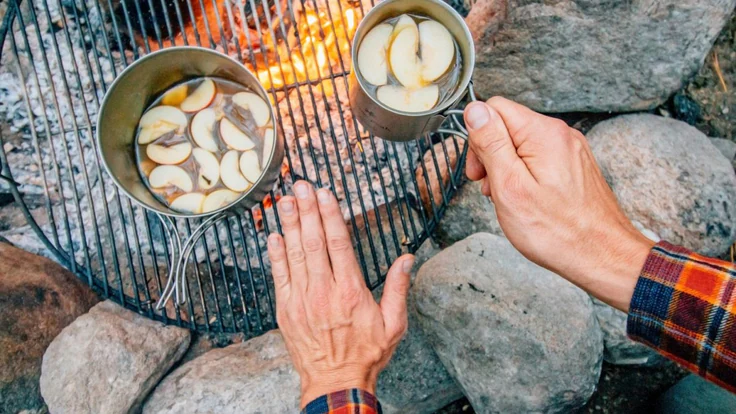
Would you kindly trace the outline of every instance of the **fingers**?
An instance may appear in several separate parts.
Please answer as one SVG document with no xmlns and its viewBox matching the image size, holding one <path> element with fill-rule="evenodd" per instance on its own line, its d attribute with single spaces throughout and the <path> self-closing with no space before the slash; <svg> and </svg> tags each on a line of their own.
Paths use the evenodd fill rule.
<svg viewBox="0 0 736 414">
<path fill-rule="evenodd" d="M 328 287 L 332 284 L 332 271 L 325 241 L 325 235 L 314 189 L 311 184 L 304 181 L 297 181 L 294 186 L 294 191 L 296 198 L 301 226 L 301 238 L 302 248 L 306 256 L 306 264 L 308 271 L 308 289 Z"/>
<path fill-rule="evenodd" d="M 306 292 L 308 281 L 308 276 L 306 264 L 306 256 L 302 248 L 301 233 L 301 226 L 295 198 L 292 196 L 284 196 L 278 203 L 278 209 L 282 224 L 283 236 L 290 276 L 291 287 L 302 292 Z"/>
<path fill-rule="evenodd" d="M 384 320 L 384 324 L 388 337 L 397 340 L 402 336 L 406 330 L 408 324 L 407 307 L 407 296 L 410 285 L 410 274 L 414 261 L 414 256 L 408 254 L 402 256 L 397 259 L 389 270 L 385 281 L 383 294 L 380 303 L 381 310 Z"/>
<path fill-rule="evenodd" d="M 362 284 L 361 273 L 354 253 L 352 241 L 337 201 L 331 191 L 327 189 L 319 189 L 317 193 L 320 214 L 322 219 L 327 247 L 332 265 L 333 275 L 338 284 L 349 282 Z"/>
<path fill-rule="evenodd" d="M 483 102 L 473 102 L 466 107 L 464 115 L 469 132 L 469 141 L 472 150 L 477 158 L 484 167 L 493 184 L 500 183 L 504 176 L 521 160 L 517 153 L 516 149 L 503 120 L 497 112 Z"/>
<path fill-rule="evenodd" d="M 472 149 L 467 152 L 466 167 L 466 174 L 469 179 L 473 181 L 477 181 L 482 179 L 486 176 L 486 172 L 485 168 L 478 158 Z"/>
<path fill-rule="evenodd" d="M 285 302 L 289 296 L 290 290 L 290 282 L 288 261 L 284 241 L 281 235 L 275 233 L 268 236 L 268 242 L 269 245 L 268 252 L 272 268 L 272 276 L 274 280 L 274 284 L 276 296 L 277 306 L 279 306 Z"/>
<path fill-rule="evenodd" d="M 502 97 L 496 95 L 485 103 L 496 112 L 501 117 L 506 128 L 514 143 L 517 148 L 523 143 L 523 139 L 530 134 L 519 134 L 522 130 L 527 129 L 531 126 L 538 126 L 543 129 L 544 120 L 551 120 L 552 118 L 542 115 L 522 105 Z M 542 136 L 545 136 L 544 131 L 540 131 Z"/>
</svg>

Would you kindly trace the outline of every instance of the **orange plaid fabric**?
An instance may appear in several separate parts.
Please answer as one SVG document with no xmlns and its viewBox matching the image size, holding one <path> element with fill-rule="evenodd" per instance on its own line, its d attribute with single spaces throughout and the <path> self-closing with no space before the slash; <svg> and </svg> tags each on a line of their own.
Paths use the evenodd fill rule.
<svg viewBox="0 0 736 414">
<path fill-rule="evenodd" d="M 701 256 L 686 249 L 661 241 L 652 250 L 645 263 L 635 289 L 630 306 L 627 324 L 627 330 L 630 337 L 655 349 L 662 354 L 703 377 L 731 391 L 736 393 L 736 266 L 731 263 Z"/>
<path fill-rule="evenodd" d="M 328 394 L 320 397 L 311 402 L 302 410 L 301 414 L 381 414 L 382 412 L 379 402 L 373 394 L 359 389 L 347 389 Z"/>
</svg>

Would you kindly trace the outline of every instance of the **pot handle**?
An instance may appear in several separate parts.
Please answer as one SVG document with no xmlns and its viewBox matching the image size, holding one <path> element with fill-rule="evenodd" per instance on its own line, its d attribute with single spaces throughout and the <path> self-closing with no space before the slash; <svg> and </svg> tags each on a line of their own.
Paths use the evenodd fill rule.
<svg viewBox="0 0 736 414">
<path fill-rule="evenodd" d="M 446 110 L 443 114 L 446 118 L 450 118 L 451 122 L 451 126 L 448 128 L 441 128 L 435 131 L 437 132 L 455 135 L 465 140 L 468 140 L 468 131 L 459 120 L 458 116 L 462 116 L 465 109 L 455 108 L 451 108 Z M 471 102 L 477 101 L 477 98 L 475 94 L 472 80 L 468 84 L 464 97 L 468 96 Z"/>
<path fill-rule="evenodd" d="M 177 230 L 173 218 L 157 214 L 163 225 L 169 240 L 169 247 L 171 254 L 166 284 L 156 305 L 156 310 L 163 310 L 173 295 L 175 299 L 175 305 L 180 306 L 187 302 L 186 289 L 186 270 L 189 258 L 197 243 L 209 228 L 219 221 L 227 217 L 227 213 L 224 211 L 213 215 L 201 222 L 183 242 Z"/>
</svg>

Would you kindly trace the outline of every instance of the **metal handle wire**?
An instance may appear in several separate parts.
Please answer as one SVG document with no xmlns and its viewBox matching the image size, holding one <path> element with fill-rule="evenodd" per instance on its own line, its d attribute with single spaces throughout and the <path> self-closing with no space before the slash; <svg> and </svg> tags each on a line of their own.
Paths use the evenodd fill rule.
<svg viewBox="0 0 736 414">
<path fill-rule="evenodd" d="M 458 116 L 462 116 L 464 112 L 464 109 L 456 108 L 452 108 L 445 111 L 443 115 L 447 116 L 451 121 L 451 128 L 441 128 L 436 131 L 439 132 L 457 136 L 464 140 L 468 140 L 468 130 L 463 125 L 458 118 Z M 469 81 L 465 96 L 469 96 L 470 102 L 478 101 L 475 94 L 472 81 Z"/>
</svg>

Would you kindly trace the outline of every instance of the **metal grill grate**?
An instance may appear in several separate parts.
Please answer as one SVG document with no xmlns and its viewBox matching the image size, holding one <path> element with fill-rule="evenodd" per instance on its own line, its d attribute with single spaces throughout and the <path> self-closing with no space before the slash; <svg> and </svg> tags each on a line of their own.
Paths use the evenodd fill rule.
<svg viewBox="0 0 736 414">
<path fill-rule="evenodd" d="M 347 78 L 350 68 L 349 51 L 331 57 L 317 76 L 285 81 L 298 63 L 268 52 L 289 39 L 290 25 L 297 25 L 305 10 L 327 13 L 327 23 L 312 40 L 323 41 L 342 26 L 346 8 L 353 8 L 358 19 L 372 6 L 366 2 L 322 0 L 103 0 L 9 0 L 0 28 L 1 57 L 0 80 L 16 99 L 0 107 L 4 120 L 0 141 L 0 187 L 10 192 L 49 253 L 100 293 L 147 317 L 207 332 L 242 332 L 252 337 L 276 326 L 265 240 L 269 232 L 281 230 L 278 216 L 271 204 L 300 178 L 331 188 L 339 198 L 354 239 L 358 259 L 368 287 L 380 286 L 390 263 L 401 254 L 415 251 L 435 228 L 455 190 L 464 157 L 462 141 L 440 134 L 422 137 L 408 143 L 390 143 L 365 133 L 351 115 L 347 97 Z M 160 221 L 119 193 L 108 176 L 103 173 L 94 142 L 96 114 L 103 95 L 115 77 L 137 57 L 171 44 L 213 47 L 255 68 L 274 67 L 264 73 L 276 108 L 279 136 L 288 146 L 282 177 L 269 196 L 252 210 L 216 224 L 197 245 L 186 286 L 190 300 L 181 309 L 172 305 L 159 312 L 152 307 L 164 286 L 169 254 Z M 199 220 L 178 220 L 178 230 L 186 237 Z M 307 40 L 297 35 L 292 50 L 301 50 Z M 418 194 L 425 185 L 430 196 L 423 202 Z M 461 154 L 452 168 L 454 154 Z"/>
</svg>

